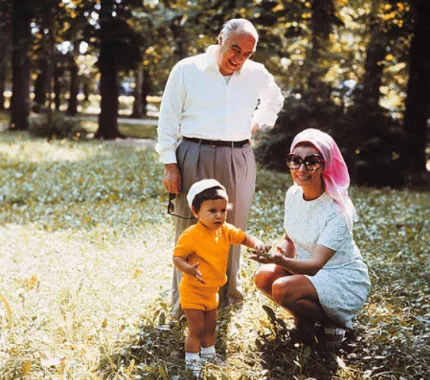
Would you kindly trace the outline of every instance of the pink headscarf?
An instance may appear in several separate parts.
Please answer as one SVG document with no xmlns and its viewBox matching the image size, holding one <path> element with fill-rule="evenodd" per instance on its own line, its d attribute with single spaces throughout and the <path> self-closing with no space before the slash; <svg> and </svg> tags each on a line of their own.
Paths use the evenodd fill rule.
<svg viewBox="0 0 430 380">
<path fill-rule="evenodd" d="M 331 136 L 317 129 L 310 128 L 303 131 L 296 135 L 291 146 L 290 153 L 293 151 L 296 145 L 302 142 L 308 142 L 315 146 L 321 154 L 325 162 L 323 177 L 325 188 L 325 192 L 341 206 L 348 229 L 352 231 L 354 221 L 358 219 L 355 208 L 348 194 L 348 190 L 350 181 L 348 169 L 340 151 L 336 143 Z"/>
</svg>

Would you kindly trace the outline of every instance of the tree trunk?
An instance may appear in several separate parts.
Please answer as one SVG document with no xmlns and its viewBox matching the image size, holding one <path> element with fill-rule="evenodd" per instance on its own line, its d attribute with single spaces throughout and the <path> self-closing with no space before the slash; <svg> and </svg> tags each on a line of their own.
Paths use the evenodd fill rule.
<svg viewBox="0 0 430 380">
<path fill-rule="evenodd" d="M 74 116 L 78 113 L 78 102 L 79 82 L 79 78 L 78 74 L 79 72 L 79 68 L 76 62 L 76 57 L 74 53 L 70 63 L 71 64 L 70 71 L 71 76 L 70 85 L 70 94 L 69 103 L 67 111 L 67 115 Z"/>
<path fill-rule="evenodd" d="M 148 115 L 147 114 L 147 108 L 148 102 L 147 97 L 151 94 L 152 84 L 149 69 L 146 67 L 144 67 L 143 70 L 142 92 L 141 94 L 142 98 L 142 107 L 144 116 Z"/>
<path fill-rule="evenodd" d="M 49 29 L 50 33 L 49 34 L 49 60 L 47 80 L 48 97 L 48 101 L 47 124 L 48 128 L 52 130 L 53 110 L 52 111 L 53 97 L 53 86 L 54 70 L 56 65 L 55 48 L 55 38 L 56 34 L 55 21 L 56 16 L 55 12 L 56 8 L 52 8 L 51 13 Z"/>
<path fill-rule="evenodd" d="M 110 28 L 112 21 L 113 0 L 101 0 L 101 18 L 100 23 L 101 27 L 100 31 L 101 41 L 99 61 L 100 79 L 101 109 L 99 116 L 99 126 L 95 138 L 114 139 L 118 137 L 122 137 L 118 129 L 117 119 L 119 104 L 118 98 L 119 94 L 118 77 L 116 61 L 116 53 L 113 41 L 110 40 L 109 35 Z"/>
<path fill-rule="evenodd" d="M 30 0 L 15 0 L 13 4 L 12 29 L 12 42 L 13 46 L 12 59 L 12 95 L 10 111 L 11 113 L 10 127 L 16 130 L 27 130 L 29 126 L 29 106 L 30 102 L 29 93 L 30 70 L 28 54 L 31 37 L 30 23 L 31 15 L 29 10 L 30 4 Z"/>
<path fill-rule="evenodd" d="M 10 30 L 10 24 L 4 20 L 2 20 L 3 25 L 0 26 L 0 110 L 5 110 L 5 99 L 4 94 L 6 86 L 6 83 L 8 63 L 10 59 L 10 46 L 11 42 L 10 33 L 9 28 Z"/>
<path fill-rule="evenodd" d="M 61 83 L 62 69 L 60 64 L 56 63 L 54 67 L 54 83 L 53 87 L 54 91 L 54 99 L 55 109 L 56 111 L 60 111 L 61 103 L 61 90 L 62 88 Z"/>
<path fill-rule="evenodd" d="M 83 89 L 82 89 L 84 97 L 84 102 L 88 102 L 89 101 L 90 87 L 90 78 L 85 76 L 83 80 Z"/>
<path fill-rule="evenodd" d="M 410 50 L 409 77 L 407 88 L 407 96 L 405 104 L 404 127 L 405 132 L 409 133 L 414 136 L 414 149 L 411 150 L 409 159 L 411 164 L 409 169 L 414 172 L 426 172 L 426 154 L 425 152 L 428 139 L 427 136 L 427 122 L 429 115 L 430 93 L 430 25 L 428 20 L 430 20 L 430 3 L 426 0 L 417 0 L 412 2 L 415 13 L 415 28 Z"/>
<path fill-rule="evenodd" d="M 366 49 L 366 59 L 364 67 L 364 71 L 365 71 L 362 83 L 362 88 L 357 100 L 364 107 L 373 111 L 380 109 L 379 103 L 381 95 L 380 89 L 382 84 L 383 71 L 385 67 L 382 63 L 386 55 L 387 39 L 383 32 L 378 32 L 373 34 Z"/>
<path fill-rule="evenodd" d="M 170 24 L 170 28 L 172 32 L 175 42 L 176 46 L 175 47 L 175 53 L 178 59 L 182 59 L 186 57 L 188 55 L 187 50 L 187 41 L 185 32 L 184 28 L 181 24 L 182 18 L 182 16 L 181 16 L 177 18 Z"/>
<path fill-rule="evenodd" d="M 5 45 L 6 41 L 2 39 L 1 41 L 0 39 L 0 110 L 4 110 L 5 108 L 5 100 L 4 93 L 5 89 L 6 73 L 6 47 Z"/>
<path fill-rule="evenodd" d="M 45 106 L 46 101 L 47 97 L 48 85 L 48 61 L 45 59 L 41 59 L 39 66 L 39 72 L 36 79 L 34 87 L 34 102 L 41 106 Z"/>
<path fill-rule="evenodd" d="M 135 72 L 135 78 L 134 99 L 132 117 L 136 118 L 140 118 L 144 115 L 142 101 L 142 93 L 143 85 L 142 87 L 143 79 L 143 68 L 137 68 Z"/>
<path fill-rule="evenodd" d="M 309 70 L 308 83 L 308 89 L 321 89 L 326 88 L 322 80 L 327 70 L 322 63 L 324 52 L 328 48 L 330 34 L 334 17 L 334 9 L 333 0 L 312 0 L 312 8 L 311 29 L 312 33 L 311 42 L 311 49 L 309 53 L 309 58 L 307 68 Z"/>
</svg>

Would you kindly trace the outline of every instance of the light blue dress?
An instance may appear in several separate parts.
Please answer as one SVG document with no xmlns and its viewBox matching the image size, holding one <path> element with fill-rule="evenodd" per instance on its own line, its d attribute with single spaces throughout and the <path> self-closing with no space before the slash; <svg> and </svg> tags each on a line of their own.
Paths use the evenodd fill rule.
<svg viewBox="0 0 430 380">
<path fill-rule="evenodd" d="M 369 293 L 370 283 L 367 267 L 363 260 L 360 252 L 353 239 L 353 234 L 348 229 L 340 207 L 326 192 L 315 200 L 307 201 L 303 199 L 303 191 L 300 186 L 294 185 L 287 191 L 285 202 L 285 215 L 284 226 L 287 234 L 296 247 L 298 259 L 306 259 L 311 257 L 317 245 L 322 245 L 336 251 L 332 257 L 315 276 L 307 276 L 315 288 L 320 302 L 327 316 L 333 321 L 349 328 L 353 327 L 350 321 L 363 306 Z"/>
</svg>

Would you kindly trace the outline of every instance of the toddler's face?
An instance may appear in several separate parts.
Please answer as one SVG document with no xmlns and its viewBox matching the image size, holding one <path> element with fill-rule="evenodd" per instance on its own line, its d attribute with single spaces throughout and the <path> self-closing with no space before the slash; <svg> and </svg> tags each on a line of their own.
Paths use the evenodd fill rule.
<svg viewBox="0 0 430 380">
<path fill-rule="evenodd" d="M 228 203 L 226 199 L 219 199 L 215 200 L 209 200 L 205 201 L 201 204 L 199 212 L 195 214 L 197 218 L 203 225 L 212 230 L 215 230 L 219 228 L 225 223 L 227 216 L 227 209 Z"/>
</svg>

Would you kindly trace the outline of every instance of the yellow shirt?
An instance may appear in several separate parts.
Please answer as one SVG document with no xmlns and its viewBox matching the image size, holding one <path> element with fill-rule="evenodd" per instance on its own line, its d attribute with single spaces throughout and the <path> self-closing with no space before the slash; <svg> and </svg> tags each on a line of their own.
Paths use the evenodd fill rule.
<svg viewBox="0 0 430 380">
<path fill-rule="evenodd" d="M 219 287 L 223 285 L 227 282 L 227 277 L 226 272 L 230 245 L 235 244 L 240 244 L 244 241 L 246 236 L 245 232 L 228 223 L 224 223 L 222 227 L 215 230 L 210 230 L 199 222 L 195 225 L 191 226 L 184 231 L 179 238 L 174 251 L 174 256 L 186 258 L 188 263 L 192 265 L 198 263 L 205 284 L 200 283 L 194 276 L 184 274 L 182 281 L 187 281 L 191 286 L 206 287 Z"/>
</svg>

